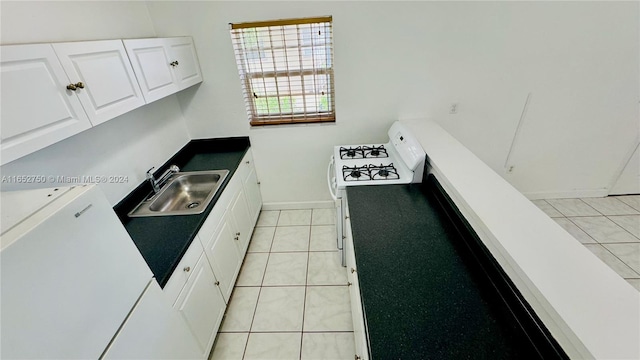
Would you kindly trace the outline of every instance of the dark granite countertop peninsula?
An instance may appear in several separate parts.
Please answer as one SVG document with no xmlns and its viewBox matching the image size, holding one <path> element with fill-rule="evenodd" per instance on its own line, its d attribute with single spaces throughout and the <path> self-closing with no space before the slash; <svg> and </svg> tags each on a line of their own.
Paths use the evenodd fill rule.
<svg viewBox="0 0 640 360">
<path fill-rule="evenodd" d="M 360 288 L 372 359 L 521 359 L 538 358 L 550 354 L 530 340 L 531 333 L 527 333 L 505 304 L 493 281 L 487 279 L 484 270 L 480 267 L 448 213 L 444 211 L 430 186 L 424 184 L 348 187 L 347 192 Z"/>
<path fill-rule="evenodd" d="M 192 140 L 155 172 L 156 175 L 160 174 L 173 164 L 179 166 L 182 171 L 196 171 L 226 169 L 230 171 L 217 194 L 203 213 L 194 215 L 186 215 L 130 218 L 126 215 L 152 190 L 150 184 L 146 181 L 140 185 L 118 204 L 114 208 L 124 226 L 149 266 L 160 285 L 164 287 L 172 273 L 195 237 L 197 233 L 233 175 L 250 145 L 248 137 L 239 137 L 235 138 L 207 139 Z"/>
</svg>

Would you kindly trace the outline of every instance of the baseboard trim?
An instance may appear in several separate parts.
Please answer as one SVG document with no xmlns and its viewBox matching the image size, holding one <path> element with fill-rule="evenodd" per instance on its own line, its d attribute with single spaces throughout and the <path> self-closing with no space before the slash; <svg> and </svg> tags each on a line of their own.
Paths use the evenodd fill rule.
<svg viewBox="0 0 640 360">
<path fill-rule="evenodd" d="M 333 208 L 336 204 L 332 201 L 311 201 L 307 202 L 267 202 L 263 203 L 262 210 L 294 210 L 303 209 L 326 208 Z"/>
<path fill-rule="evenodd" d="M 546 199 L 569 198 L 575 198 L 598 197 L 605 197 L 609 194 L 607 189 L 598 189 L 596 190 L 574 190 L 570 191 L 550 192 L 525 192 L 522 194 L 530 200 Z"/>
</svg>

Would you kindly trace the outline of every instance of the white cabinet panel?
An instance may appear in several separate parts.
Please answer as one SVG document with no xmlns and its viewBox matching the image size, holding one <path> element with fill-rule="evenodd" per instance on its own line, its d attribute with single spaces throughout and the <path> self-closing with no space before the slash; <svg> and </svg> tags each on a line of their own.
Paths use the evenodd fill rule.
<svg viewBox="0 0 640 360">
<path fill-rule="evenodd" d="M 191 37 L 178 37 L 176 38 L 168 38 L 167 43 L 172 57 L 171 62 L 176 61 L 177 65 L 174 68 L 176 72 L 177 80 L 179 88 L 183 89 L 196 84 L 203 80 L 201 71 L 196 51 Z"/>
<path fill-rule="evenodd" d="M 232 215 L 235 226 L 235 235 L 238 239 L 236 244 L 241 255 L 243 258 L 247 249 L 250 238 L 252 232 L 253 224 L 250 218 L 250 216 L 244 189 L 241 188 L 241 190 L 236 196 L 230 207 L 229 211 Z"/>
<path fill-rule="evenodd" d="M 122 42 L 118 40 L 107 40 L 103 41 L 63 43 L 52 44 L 61 63 L 72 83 L 82 82 L 85 87 L 75 90 L 86 112 L 94 126 L 123 114 L 145 104 L 144 100 Z"/>
<path fill-rule="evenodd" d="M 152 280 L 136 306 L 123 326 L 105 353 L 102 359 L 196 359 L 201 358 L 200 349 L 186 323 L 179 313 L 173 309 L 163 296 L 162 291 L 156 281 Z"/>
<path fill-rule="evenodd" d="M 72 91 L 66 89 L 69 81 L 50 44 L 2 46 L 0 54 L 2 83 L 1 100 L 1 163 L 2 165 L 92 127 L 78 98 Z"/>
<path fill-rule="evenodd" d="M 216 285 L 216 280 L 206 258 L 203 254 L 196 265 L 175 306 L 182 314 L 199 344 L 203 358 L 208 356 L 214 341 L 217 330 L 223 317 L 226 305 L 224 300 L 219 290 Z"/>
<path fill-rule="evenodd" d="M 151 271 L 104 196 L 96 186 L 73 188 L 47 206 L 2 235 L 1 241 L 3 248 L 0 254 L 1 296 L 1 311 L 2 317 L 0 336 L 2 358 L 99 358 L 152 277 Z"/>
<path fill-rule="evenodd" d="M 166 45 L 166 39 L 160 38 L 151 38 L 149 39 L 139 39 L 123 40 L 126 49 L 146 102 L 149 103 L 179 91 L 175 73 L 170 64 L 172 61 L 169 54 L 169 49 Z"/>
<path fill-rule="evenodd" d="M 350 298 L 355 344 L 356 354 L 361 359 L 365 360 L 369 358 L 368 355 L 367 335 L 365 329 L 365 322 L 364 315 L 359 287 L 359 283 L 351 228 L 350 220 L 346 219 L 344 247 L 346 252 L 347 278 L 348 276 Z"/>
<path fill-rule="evenodd" d="M 228 303 L 238 273 L 243 259 L 239 254 L 235 243 L 239 241 L 235 235 L 227 212 L 221 219 L 217 228 L 213 235 L 209 240 L 205 248 L 206 255 L 219 282 L 220 290 L 226 303 Z"/>
<path fill-rule="evenodd" d="M 192 274 L 196 264 L 203 252 L 203 247 L 200 241 L 196 238 L 192 242 L 188 249 L 185 253 L 163 289 L 163 291 L 171 302 L 173 305 L 177 300 L 179 295 L 188 279 Z"/>
<path fill-rule="evenodd" d="M 260 189 L 257 178 L 255 169 L 251 165 L 250 173 L 244 185 L 244 188 L 246 193 L 246 197 L 249 208 L 251 225 L 255 225 L 261 209 L 262 207 L 262 199 Z"/>
</svg>

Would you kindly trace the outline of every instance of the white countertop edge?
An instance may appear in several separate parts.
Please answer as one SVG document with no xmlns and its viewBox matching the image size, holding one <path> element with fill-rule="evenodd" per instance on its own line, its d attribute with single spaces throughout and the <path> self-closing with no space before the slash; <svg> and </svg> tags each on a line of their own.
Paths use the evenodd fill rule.
<svg viewBox="0 0 640 360">
<path fill-rule="evenodd" d="M 460 210 L 551 332 L 571 358 L 624 359 L 640 359 L 640 293 L 600 260 L 518 191 L 437 124 L 429 119 L 403 120 L 419 140 L 427 155 L 433 172 Z"/>
</svg>

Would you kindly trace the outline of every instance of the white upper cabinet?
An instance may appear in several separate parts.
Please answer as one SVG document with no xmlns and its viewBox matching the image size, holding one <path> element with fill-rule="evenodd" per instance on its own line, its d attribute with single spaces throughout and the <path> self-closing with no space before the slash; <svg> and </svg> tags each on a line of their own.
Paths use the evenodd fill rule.
<svg viewBox="0 0 640 360">
<path fill-rule="evenodd" d="M 151 102 L 203 81 L 202 76 L 192 37 L 177 37 L 123 40 L 84 41 L 64 43 L 2 46 L 0 53 L 2 81 L 0 143 L 1 153 L 0 166 L 10 162 Z"/>
<path fill-rule="evenodd" d="M 202 82 L 202 76 L 195 48 L 191 37 L 178 37 L 174 38 L 155 38 L 122 40 L 125 46 L 145 99 L 147 103 L 154 101 L 196 84 Z"/>
<path fill-rule="evenodd" d="M 175 75 L 171 64 L 172 60 L 169 54 L 169 49 L 166 45 L 166 39 L 158 38 L 151 38 L 149 39 L 141 39 L 123 40 L 124 45 L 131 61 L 132 66 L 136 75 L 146 102 L 149 103 L 174 93 L 179 90 Z"/>
<path fill-rule="evenodd" d="M 2 86 L 1 97 L 1 165 L 78 133 L 91 127 L 88 117 L 74 92 L 66 88 L 70 81 L 58 60 L 51 44 L 37 44 L 35 45 L 21 45 L 3 46 L 0 54 Z"/>
<path fill-rule="evenodd" d="M 203 81 L 201 70 L 193 41 L 191 37 L 178 37 L 176 38 L 168 38 L 167 42 L 172 58 L 173 66 L 176 72 L 178 85 L 181 90 L 201 82 Z"/>
<path fill-rule="evenodd" d="M 101 41 L 62 43 L 54 43 L 53 47 L 64 69 L 73 84 L 80 82 L 84 85 L 77 87 L 75 91 L 91 121 L 94 126 L 130 111 L 145 104 L 141 91 L 121 40 L 107 40 Z"/>
</svg>

